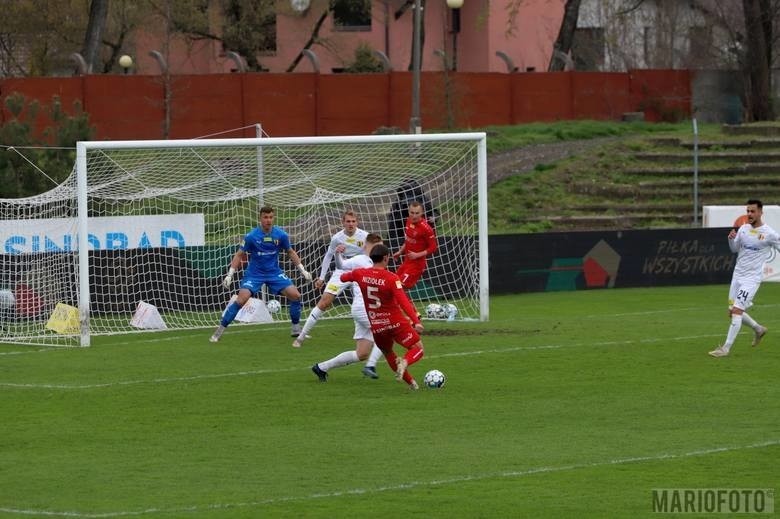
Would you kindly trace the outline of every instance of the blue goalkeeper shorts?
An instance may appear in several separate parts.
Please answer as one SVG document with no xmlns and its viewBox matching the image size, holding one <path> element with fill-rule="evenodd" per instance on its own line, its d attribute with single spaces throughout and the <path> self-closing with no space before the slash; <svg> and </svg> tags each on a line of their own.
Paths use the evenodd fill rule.
<svg viewBox="0 0 780 519">
<path fill-rule="evenodd" d="M 286 287 L 293 285 L 293 283 L 291 279 L 283 273 L 271 276 L 246 276 L 241 280 L 240 288 L 249 290 L 253 297 L 262 287 L 264 283 L 267 287 L 271 294 L 280 294 Z"/>
</svg>

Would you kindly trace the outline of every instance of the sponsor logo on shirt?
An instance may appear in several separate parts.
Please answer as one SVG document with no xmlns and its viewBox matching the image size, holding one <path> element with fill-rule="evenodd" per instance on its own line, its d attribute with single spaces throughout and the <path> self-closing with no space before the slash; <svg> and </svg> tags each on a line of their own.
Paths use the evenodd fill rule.
<svg viewBox="0 0 780 519">
<path fill-rule="evenodd" d="M 381 326 L 385 322 L 380 323 L 372 322 L 372 326 L 375 330 L 375 333 L 380 333 L 393 330 L 400 327 L 400 323 L 389 324 L 385 326 Z"/>
</svg>

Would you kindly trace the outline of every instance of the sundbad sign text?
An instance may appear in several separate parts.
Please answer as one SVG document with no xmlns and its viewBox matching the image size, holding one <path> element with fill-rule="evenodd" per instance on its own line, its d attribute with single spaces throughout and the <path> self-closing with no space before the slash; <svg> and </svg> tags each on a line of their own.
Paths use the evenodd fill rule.
<svg viewBox="0 0 780 519">
<path fill-rule="evenodd" d="M 205 226 L 203 214 L 176 214 L 174 215 L 151 215 L 104 217 L 89 217 L 88 222 L 88 245 L 90 250 L 121 250 L 143 248 L 180 248 L 192 246 L 201 246 L 205 244 Z M 74 251 L 78 249 L 78 223 L 76 218 L 56 218 L 52 219 L 10 220 L 0 221 L 0 242 L 3 254 L 15 254 Z"/>
</svg>

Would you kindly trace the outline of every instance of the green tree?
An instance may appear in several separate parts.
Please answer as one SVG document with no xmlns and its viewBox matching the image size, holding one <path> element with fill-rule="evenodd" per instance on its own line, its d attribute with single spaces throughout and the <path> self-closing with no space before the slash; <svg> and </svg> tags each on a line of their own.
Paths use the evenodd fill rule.
<svg viewBox="0 0 780 519">
<path fill-rule="evenodd" d="M 8 76 L 49 75 L 69 73 L 72 69 L 68 55 L 82 47 L 88 13 L 87 0 L 16 0 L 2 2 L 3 19 L 0 40 L 0 74 Z"/>
<path fill-rule="evenodd" d="M 384 72 L 384 66 L 381 61 L 377 59 L 374 55 L 373 49 L 365 42 L 359 44 L 355 51 L 354 60 L 349 66 L 345 68 L 345 72 L 350 73 L 373 73 Z"/>
<path fill-rule="evenodd" d="M 224 27 L 222 39 L 225 47 L 239 53 L 246 58 L 248 70 L 261 71 L 262 66 L 258 59 L 258 54 L 265 51 L 272 51 L 276 49 L 275 1 L 239 0 L 228 0 L 223 2 Z"/>
<path fill-rule="evenodd" d="M 5 198 L 29 197 L 50 190 L 70 176 L 75 160 L 75 143 L 80 140 L 90 140 L 95 132 L 89 124 L 88 117 L 78 101 L 74 102 L 74 115 L 69 115 L 64 111 L 60 100 L 56 95 L 45 112 L 52 124 L 44 129 L 41 134 L 36 134 L 34 124 L 41 112 L 40 104 L 36 100 L 28 101 L 22 94 L 14 93 L 5 98 L 5 107 L 12 116 L 0 124 L 0 142 L 12 144 L 0 152 L 0 197 Z"/>
<path fill-rule="evenodd" d="M 201 40 L 212 40 L 222 42 L 225 49 L 237 52 L 245 58 L 249 70 L 258 71 L 264 70 L 258 58 L 262 52 L 275 50 L 276 38 L 276 2 L 271 0 L 146 0 L 146 6 L 151 9 L 151 13 L 162 20 L 165 26 L 165 40 L 181 37 L 194 41 Z M 141 3 L 142 13 L 145 6 Z"/>
</svg>

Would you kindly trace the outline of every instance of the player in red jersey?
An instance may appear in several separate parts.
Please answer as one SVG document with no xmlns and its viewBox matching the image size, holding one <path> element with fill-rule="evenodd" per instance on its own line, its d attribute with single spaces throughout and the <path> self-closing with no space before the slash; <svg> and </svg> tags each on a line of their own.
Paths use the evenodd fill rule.
<svg viewBox="0 0 780 519">
<path fill-rule="evenodd" d="M 382 351 L 392 370 L 396 372 L 396 379 L 406 381 L 412 389 L 417 389 L 418 385 L 406 368 L 421 359 L 424 353 L 419 334 L 424 328 L 420 321 L 417 311 L 409 300 L 397 275 L 387 270 L 390 252 L 386 245 L 379 243 L 371 250 L 370 257 L 373 262 L 373 267 L 357 269 L 341 274 L 341 280 L 345 282 L 350 281 L 356 282 L 360 288 L 368 315 L 375 343 Z M 404 357 L 398 360 L 393 350 L 393 341 L 408 349 Z"/>
<path fill-rule="evenodd" d="M 405 240 L 402 246 L 392 256 L 396 260 L 403 255 L 403 261 L 396 273 L 400 279 L 405 289 L 412 289 L 425 271 L 427 258 L 435 252 L 438 246 L 435 232 L 425 218 L 422 204 L 418 201 L 411 201 L 407 210 L 409 215 L 405 225 Z"/>
</svg>

